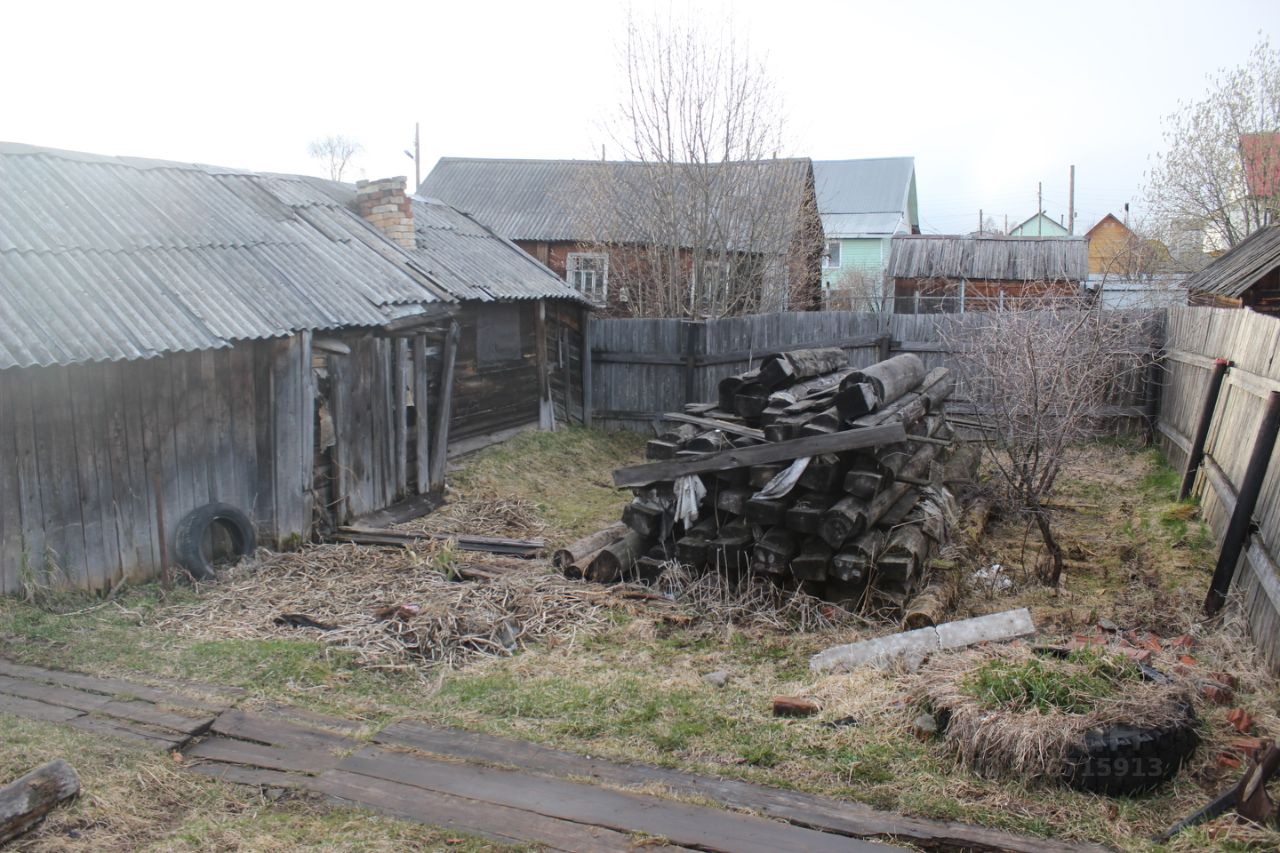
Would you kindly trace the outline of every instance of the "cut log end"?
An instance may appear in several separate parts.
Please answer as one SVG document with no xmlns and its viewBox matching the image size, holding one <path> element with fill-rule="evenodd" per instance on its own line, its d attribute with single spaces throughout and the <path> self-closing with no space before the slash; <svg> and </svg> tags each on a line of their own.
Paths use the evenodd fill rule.
<svg viewBox="0 0 1280 853">
<path fill-rule="evenodd" d="M 59 804 L 76 796 L 80 789 L 80 780 L 74 768 L 63 759 L 56 759 L 35 769 L 0 789 L 0 845 L 28 831 L 41 821 Z"/>
</svg>

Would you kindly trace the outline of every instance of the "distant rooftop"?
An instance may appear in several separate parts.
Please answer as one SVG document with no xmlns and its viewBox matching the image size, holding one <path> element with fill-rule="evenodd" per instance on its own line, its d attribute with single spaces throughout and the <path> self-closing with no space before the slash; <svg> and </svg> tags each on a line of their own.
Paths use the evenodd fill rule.
<svg viewBox="0 0 1280 853">
<path fill-rule="evenodd" d="M 916 199 L 914 157 L 892 157 L 827 161 L 813 161 L 815 189 L 825 234 L 829 237 L 887 236 L 902 231 L 909 232 L 919 227 Z"/>
</svg>

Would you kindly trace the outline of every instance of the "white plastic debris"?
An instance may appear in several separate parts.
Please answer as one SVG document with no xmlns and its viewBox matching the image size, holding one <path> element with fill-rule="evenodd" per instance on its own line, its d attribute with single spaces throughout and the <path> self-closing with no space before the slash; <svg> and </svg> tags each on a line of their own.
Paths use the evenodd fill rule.
<svg viewBox="0 0 1280 853">
<path fill-rule="evenodd" d="M 699 518 L 698 508 L 707 493 L 701 478 L 695 475 L 686 475 L 676 479 L 673 488 L 676 500 L 674 518 L 684 524 L 687 530 Z"/>
<path fill-rule="evenodd" d="M 776 499 L 786 496 L 796 485 L 811 461 L 811 457 L 803 457 L 797 459 L 774 477 L 757 493 L 756 497 L 763 499 Z"/>
<path fill-rule="evenodd" d="M 989 592 L 1005 591 L 1013 586 L 1013 580 L 1005 573 L 1002 564 L 996 563 L 988 567 L 981 568 L 972 572 L 970 578 L 980 588 Z"/>
</svg>

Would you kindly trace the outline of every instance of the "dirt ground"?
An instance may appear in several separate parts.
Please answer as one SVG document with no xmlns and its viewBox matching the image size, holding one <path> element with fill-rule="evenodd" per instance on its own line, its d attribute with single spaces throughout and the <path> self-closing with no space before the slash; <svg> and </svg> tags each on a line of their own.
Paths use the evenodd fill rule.
<svg viewBox="0 0 1280 853">
<path fill-rule="evenodd" d="M 394 552 L 348 546 L 319 546 L 239 568 L 219 583 L 162 596 L 152 584 L 125 590 L 106 603 L 65 597 L 0 602 L 0 653 L 29 661 L 102 673 L 192 678 L 246 687 L 255 701 L 282 701 L 378 723 L 405 716 L 521 737 L 595 755 L 649 762 L 802 789 L 923 816 L 956 819 L 1040 835 L 1103 842 L 1128 851 L 1152 848 L 1144 839 L 1212 797 L 1239 774 L 1218 759 L 1238 734 L 1225 720 L 1231 707 L 1247 709 L 1260 736 L 1280 734 L 1280 691 L 1258 664 L 1234 621 L 1200 625 L 1197 612 L 1213 565 L 1213 540 L 1192 505 L 1171 502 L 1176 477 L 1153 451 L 1106 442 L 1076 452 L 1058 494 L 1055 520 L 1069 559 L 1062 587 L 1049 591 L 1030 580 L 1040 542 L 1016 519 L 996 519 L 978 550 L 947 565 L 965 589 L 954 618 L 1028 606 L 1045 640 L 1126 644 L 1150 652 L 1151 663 L 1183 677 L 1226 672 L 1238 681 L 1231 704 L 1197 701 L 1202 743 L 1191 766 L 1152 796 L 1110 800 L 1049 785 L 981 779 L 962 768 L 938 740 L 920 741 L 910 733 L 909 675 L 873 670 L 816 677 L 807 668 L 809 655 L 830 645 L 888 631 L 815 605 L 741 600 L 714 588 L 674 602 L 558 578 L 546 564 L 467 554 L 439 544 Z M 175 763 L 5 717 L 0 772 L 12 776 L 53 754 L 85 754 L 89 795 L 29 841 L 31 849 L 98 849 L 116 833 L 157 849 L 261 849 L 257 841 L 277 832 L 289 842 L 282 849 L 480 849 L 483 844 L 311 802 L 280 801 L 177 773 Z M 450 505 L 413 526 L 442 531 L 546 538 L 553 547 L 615 520 L 630 495 L 609 487 L 609 469 L 640 457 L 642 438 L 573 430 L 524 436 L 469 458 L 451 477 Z M 1166 850 L 1277 849 L 1280 837 L 1222 819 L 1180 836 Z M 822 706 L 816 718 L 783 720 L 771 717 L 771 698 L 777 694 L 808 695 Z M 338 632 L 274 625 L 272 615 L 300 607 Z M 370 611 L 403 604 L 417 607 L 404 629 L 379 627 Z M 1012 583 L 1006 590 L 969 580 L 973 571 L 999 564 Z M 703 675 L 725 672 L 724 687 L 710 684 Z M 125 802 L 128 826 L 112 809 Z"/>
</svg>

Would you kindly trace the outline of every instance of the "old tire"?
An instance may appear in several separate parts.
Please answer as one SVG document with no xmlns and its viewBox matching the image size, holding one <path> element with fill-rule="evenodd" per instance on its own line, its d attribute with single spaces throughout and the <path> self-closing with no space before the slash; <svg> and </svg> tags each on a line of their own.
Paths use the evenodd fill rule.
<svg viewBox="0 0 1280 853">
<path fill-rule="evenodd" d="M 1195 729 L 1196 717 L 1190 704 L 1183 704 L 1183 718 L 1165 727 L 1137 727 L 1129 725 L 1115 725 L 1087 733 L 1084 749 L 1072 757 L 1072 765 L 1066 776 L 1067 783 L 1077 789 L 1109 796 L 1125 796 L 1146 792 L 1169 780 L 1193 754 L 1198 743 L 1198 736 Z"/>
<path fill-rule="evenodd" d="M 204 544 L 212 526 L 216 524 L 222 525 L 228 535 L 232 549 L 237 561 L 252 554 L 256 546 L 256 537 L 253 524 L 245 513 L 230 504 L 220 503 L 210 503 L 193 511 L 183 518 L 177 527 L 175 546 L 178 563 L 199 581 L 214 577 L 214 567 L 210 555 L 205 551 Z"/>
</svg>

